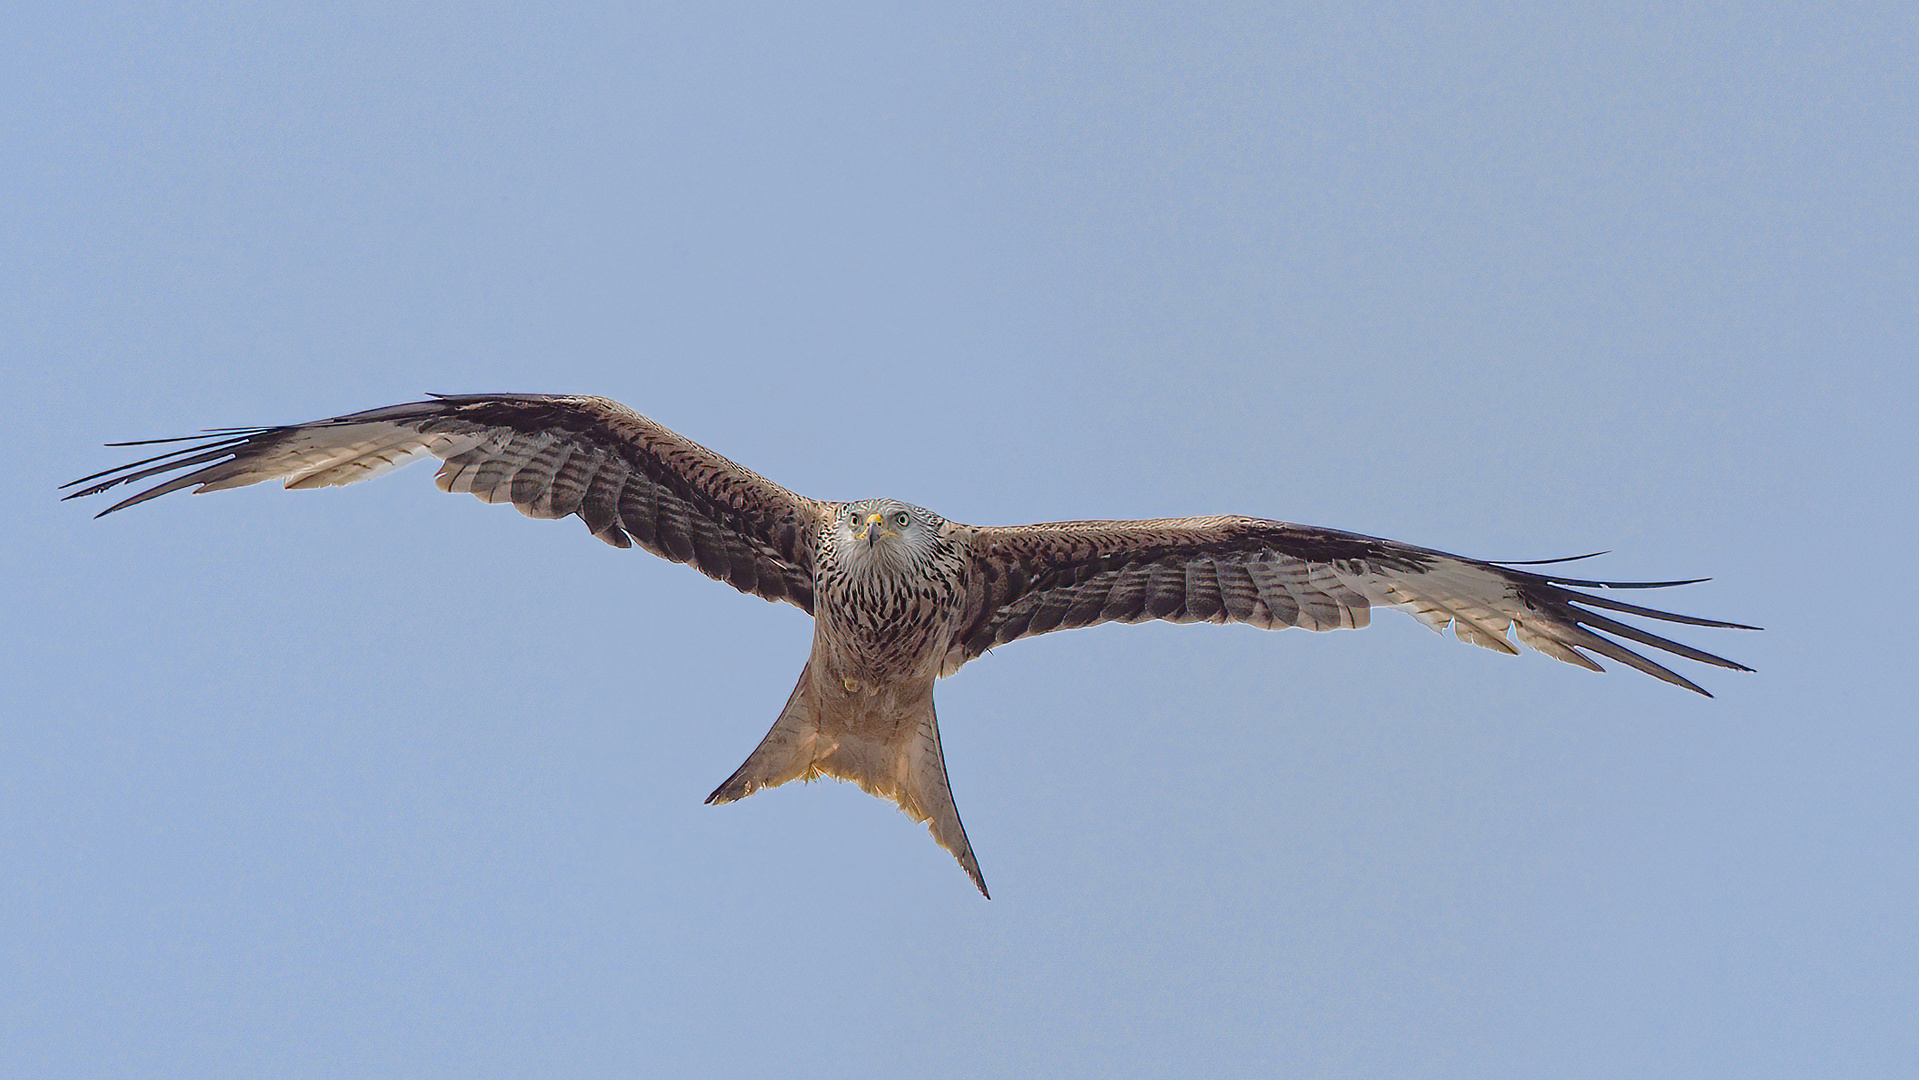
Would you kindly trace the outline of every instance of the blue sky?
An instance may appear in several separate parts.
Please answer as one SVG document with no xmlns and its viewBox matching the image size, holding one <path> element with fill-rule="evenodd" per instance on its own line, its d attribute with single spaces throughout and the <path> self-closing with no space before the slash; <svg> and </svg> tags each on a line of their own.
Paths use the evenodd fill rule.
<svg viewBox="0 0 1919 1080">
<path fill-rule="evenodd" d="M 1915 16 L 1897 5 L 1536 12 L 1493 7 L 1064 5 L 76 5 L 30 5 L 3 16 L 6 458 L 0 828 L 0 1072 L 47 1077 L 714 1074 L 1513 1076 L 1882 1075 L 1916 1058 L 1918 744 L 1908 690 L 1914 530 Z M 918 825 L 846 785 L 791 785 L 718 809 L 700 804 L 770 725 L 806 655 L 808 620 L 657 559 L 432 488 L 424 465 L 352 489 L 176 496 L 99 522 L 53 487 L 124 459 L 102 441 L 310 419 L 443 390 L 607 394 L 810 496 L 897 496 L 972 523 L 1239 512 L 1352 529 L 1481 557 L 1527 560 L 1610 548 L 1592 576 L 1715 579 L 1659 598 L 1673 609 L 1768 627 L 1679 635 L 1759 671 L 1687 670 L 1717 696 L 1468 647 L 1388 612 L 1362 634 L 1111 625 L 1013 644 L 940 685 L 940 717 L 956 798 L 995 898 L 986 903 Z"/>
</svg>

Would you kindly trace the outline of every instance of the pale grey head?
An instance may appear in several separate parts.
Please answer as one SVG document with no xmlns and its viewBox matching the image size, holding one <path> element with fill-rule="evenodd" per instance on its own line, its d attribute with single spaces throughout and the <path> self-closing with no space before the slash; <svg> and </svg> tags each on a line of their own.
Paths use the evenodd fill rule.
<svg viewBox="0 0 1919 1080">
<path fill-rule="evenodd" d="M 830 549 L 839 568 L 849 576 L 897 579 L 925 576 L 944 546 L 945 520 L 930 510 L 893 499 L 880 498 L 844 503 L 827 530 Z"/>
</svg>

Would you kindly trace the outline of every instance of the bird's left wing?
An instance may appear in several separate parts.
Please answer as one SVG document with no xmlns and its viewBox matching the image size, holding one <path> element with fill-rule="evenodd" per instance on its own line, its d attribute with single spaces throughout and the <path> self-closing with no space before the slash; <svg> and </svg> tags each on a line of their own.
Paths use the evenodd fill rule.
<svg viewBox="0 0 1919 1080">
<path fill-rule="evenodd" d="M 1402 608 L 1438 631 L 1451 624 L 1460 639 L 1508 653 L 1519 652 L 1507 637 L 1569 663 L 1601 671 L 1588 652 L 1619 661 L 1655 677 L 1704 694 L 1696 684 L 1597 631 L 1701 662 L 1744 671 L 1742 665 L 1611 618 L 1590 608 L 1691 625 L 1752 629 L 1738 624 L 1668 613 L 1578 590 L 1643 589 L 1691 583 L 1594 581 L 1543 574 L 1358 534 L 1246 517 L 1206 517 L 1154 520 L 1069 522 L 967 530 L 971 554 L 967 604 L 944 669 L 948 672 L 993 647 L 1026 636 L 1109 621 L 1242 622 L 1269 628 L 1298 626 L 1313 630 L 1364 627 L 1374 605 Z"/>
<path fill-rule="evenodd" d="M 510 502 L 532 518 L 580 517 L 596 537 L 617 547 L 639 546 L 753 594 L 812 610 L 812 527 L 822 507 L 606 398 L 573 396 L 502 394 L 439 397 L 297 425 L 219 430 L 207 437 L 150 441 L 191 443 L 183 448 L 74 481 L 72 499 L 181 470 L 190 470 L 109 506 L 102 515 L 184 488 L 204 492 L 280 479 L 288 489 L 341 485 L 366 479 L 425 455 L 444 460 L 435 480 L 443 490 L 471 493 L 487 502 Z"/>
</svg>

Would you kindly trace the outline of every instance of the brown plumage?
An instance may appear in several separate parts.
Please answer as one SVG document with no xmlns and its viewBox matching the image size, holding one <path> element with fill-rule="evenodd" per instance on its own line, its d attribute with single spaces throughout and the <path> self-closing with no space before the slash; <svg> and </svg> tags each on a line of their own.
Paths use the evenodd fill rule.
<svg viewBox="0 0 1919 1080">
<path fill-rule="evenodd" d="M 1578 589 L 1642 589 L 1688 582 L 1605 582 L 1558 577 L 1341 531 L 1235 516 L 975 528 L 893 499 L 834 504 L 801 497 L 605 398 L 539 395 L 446 396 L 285 427 L 223 429 L 186 447 L 74 481 L 71 499 L 166 474 L 179 474 L 106 508 L 103 515 L 184 487 L 203 492 L 279 479 L 292 489 L 364 480 L 422 455 L 440 458 L 439 487 L 513 505 L 532 517 L 580 516 L 594 536 L 621 548 L 635 544 L 762 598 L 793 603 L 816 618 L 811 654 L 789 701 L 758 748 L 707 800 L 724 803 L 794 779 L 835 776 L 895 802 L 956 857 L 983 894 L 987 891 L 949 790 L 933 705 L 933 683 L 989 649 L 1022 637 L 1109 621 L 1211 621 L 1318 630 L 1366 626 L 1373 605 L 1403 608 L 1428 625 L 1485 647 L 1516 654 L 1512 640 L 1595 671 L 1594 653 L 1703 694 L 1701 687 L 1601 633 L 1736 671 L 1748 668 L 1588 609 L 1701 626 L 1751 628 L 1654 610 Z"/>
</svg>

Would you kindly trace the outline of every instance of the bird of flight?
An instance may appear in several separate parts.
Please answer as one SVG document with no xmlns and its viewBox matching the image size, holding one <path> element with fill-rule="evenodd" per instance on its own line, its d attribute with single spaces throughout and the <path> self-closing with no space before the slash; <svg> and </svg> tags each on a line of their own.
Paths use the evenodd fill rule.
<svg viewBox="0 0 1919 1080">
<path fill-rule="evenodd" d="M 1342 531 L 1239 516 L 972 527 L 890 498 L 830 503 L 800 496 L 606 398 L 496 393 L 439 397 L 289 426 L 217 429 L 204 436 L 114 444 L 190 443 L 184 447 L 72 482 L 70 499 L 189 469 L 108 507 L 100 516 L 186 487 L 205 492 L 278 479 L 291 489 L 356 483 L 424 455 L 442 460 L 436 484 L 542 518 L 580 517 L 595 537 L 620 548 L 639 546 L 759 597 L 796 604 L 815 618 L 812 650 L 789 700 L 756 750 L 706 801 L 722 804 L 795 779 L 833 776 L 897 803 L 955 857 L 983 895 L 988 892 L 950 792 L 933 705 L 933 683 L 995 646 L 1045 632 L 1113 621 L 1233 622 L 1321 630 L 1364 627 L 1374 605 L 1404 609 L 1430 627 L 1505 653 L 1519 652 L 1509 638 L 1563 661 L 1599 671 L 1593 653 L 1704 695 L 1702 687 L 1602 633 L 1706 664 L 1744 671 L 1747 667 L 1612 618 L 1602 610 L 1700 627 L 1755 628 L 1656 610 L 1581 590 L 1647 589 L 1692 583 L 1591 581 L 1557 576 Z"/>
</svg>

